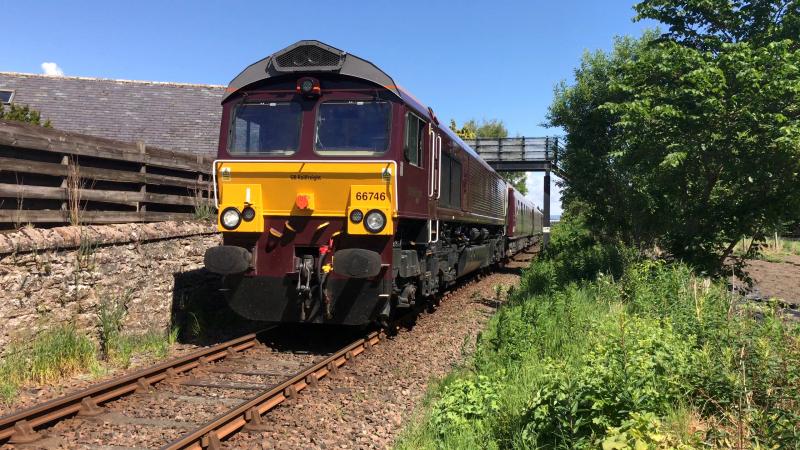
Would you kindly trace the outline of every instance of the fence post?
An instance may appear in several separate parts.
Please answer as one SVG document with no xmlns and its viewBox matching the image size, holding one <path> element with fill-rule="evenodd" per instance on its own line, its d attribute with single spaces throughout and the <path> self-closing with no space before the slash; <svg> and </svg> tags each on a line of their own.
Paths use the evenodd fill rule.
<svg viewBox="0 0 800 450">
<path fill-rule="evenodd" d="M 140 185 L 139 192 L 144 195 L 147 191 L 146 178 L 147 168 L 146 157 L 145 160 L 141 165 L 139 171 L 141 174 L 145 175 L 145 182 Z M 147 207 L 146 203 L 142 202 L 136 202 L 136 210 L 140 217 L 140 220 L 144 220 L 146 211 L 147 213 Z M 138 149 L 141 154 L 146 155 L 147 151 L 146 144 L 142 141 L 137 141 L 136 145 Z"/>
<path fill-rule="evenodd" d="M 68 205 L 68 179 L 70 168 L 70 161 L 69 156 L 65 154 L 66 155 L 62 155 L 61 164 L 63 166 L 66 168 L 65 174 L 62 178 L 62 181 L 60 185 L 61 188 L 64 189 L 65 194 L 65 198 L 61 205 L 61 210 L 65 212 L 67 218 L 69 218 Z"/>
</svg>

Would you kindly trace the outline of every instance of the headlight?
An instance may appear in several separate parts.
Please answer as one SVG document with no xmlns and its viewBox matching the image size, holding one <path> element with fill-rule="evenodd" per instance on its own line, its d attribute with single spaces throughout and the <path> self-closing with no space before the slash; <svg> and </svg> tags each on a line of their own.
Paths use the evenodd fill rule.
<svg viewBox="0 0 800 450">
<path fill-rule="evenodd" d="M 229 230 L 232 230 L 238 227 L 241 221 L 241 215 L 238 210 L 234 207 L 229 207 L 222 211 L 221 218 L 221 223 L 223 227 Z"/>
<path fill-rule="evenodd" d="M 255 216 L 255 210 L 251 207 L 248 206 L 243 209 L 242 213 L 242 217 L 244 221 L 248 221 L 248 222 L 253 220 Z"/>
<path fill-rule="evenodd" d="M 366 214 L 364 222 L 365 228 L 369 231 L 373 233 L 377 233 L 381 231 L 385 228 L 386 224 L 386 217 L 382 211 L 378 210 L 372 210 Z"/>
<path fill-rule="evenodd" d="M 361 222 L 363 218 L 363 213 L 361 210 L 357 209 L 353 209 L 350 214 L 349 218 L 350 218 L 351 222 L 356 223 L 356 224 Z"/>
</svg>

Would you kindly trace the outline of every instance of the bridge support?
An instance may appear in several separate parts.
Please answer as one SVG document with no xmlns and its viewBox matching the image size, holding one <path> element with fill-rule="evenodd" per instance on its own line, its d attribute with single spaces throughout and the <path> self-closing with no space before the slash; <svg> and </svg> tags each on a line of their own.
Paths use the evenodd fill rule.
<svg viewBox="0 0 800 450">
<path fill-rule="evenodd" d="M 550 188 L 551 184 L 550 179 L 550 170 L 546 170 L 544 175 L 543 204 L 543 246 L 547 246 L 549 244 L 550 232 L 550 206 L 551 202 L 550 197 Z"/>
</svg>

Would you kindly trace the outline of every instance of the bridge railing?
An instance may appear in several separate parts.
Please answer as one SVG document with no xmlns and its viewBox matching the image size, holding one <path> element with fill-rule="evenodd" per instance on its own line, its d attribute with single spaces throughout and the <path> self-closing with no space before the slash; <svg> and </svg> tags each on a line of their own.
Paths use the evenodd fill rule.
<svg viewBox="0 0 800 450">
<path fill-rule="evenodd" d="M 469 145 L 486 161 L 553 161 L 556 159 L 558 147 L 558 138 L 542 137 L 516 137 L 512 138 L 480 138 L 464 141 Z"/>
<path fill-rule="evenodd" d="M 562 139 L 555 137 L 515 137 L 513 138 L 481 138 L 464 141 L 471 147 L 487 162 L 498 171 L 540 171 L 557 170 L 557 165 L 559 153 L 563 148 Z"/>
</svg>

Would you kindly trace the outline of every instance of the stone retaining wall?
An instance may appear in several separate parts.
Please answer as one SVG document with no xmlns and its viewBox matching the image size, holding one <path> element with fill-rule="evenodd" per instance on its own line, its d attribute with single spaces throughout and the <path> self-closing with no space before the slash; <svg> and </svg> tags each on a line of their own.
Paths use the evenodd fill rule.
<svg viewBox="0 0 800 450">
<path fill-rule="evenodd" d="M 194 222 L 161 222 L 163 223 L 75 227 L 63 227 L 43 230 L 27 229 L 0 235 L 0 356 L 10 341 L 27 338 L 41 330 L 58 323 L 72 322 L 96 337 L 99 330 L 98 308 L 102 301 L 122 301 L 127 307 L 123 332 L 138 333 L 150 331 L 166 331 L 170 327 L 174 304 L 184 302 L 186 296 L 203 287 L 203 281 L 210 277 L 202 268 L 205 249 L 220 244 L 221 239 L 212 226 Z"/>
</svg>

